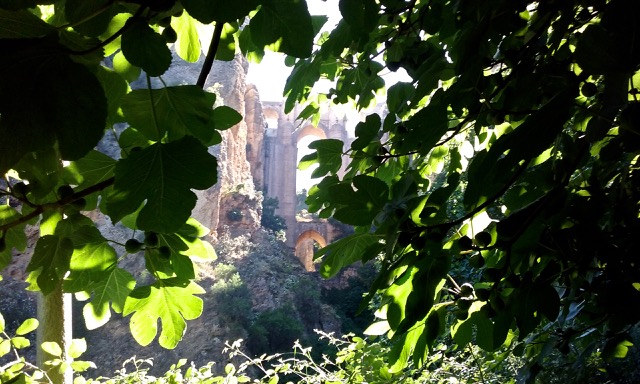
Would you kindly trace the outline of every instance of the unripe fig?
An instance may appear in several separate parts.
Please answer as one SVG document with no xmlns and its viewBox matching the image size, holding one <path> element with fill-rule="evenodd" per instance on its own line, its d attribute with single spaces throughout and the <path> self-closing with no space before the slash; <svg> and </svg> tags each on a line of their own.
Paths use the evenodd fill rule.
<svg viewBox="0 0 640 384">
<path fill-rule="evenodd" d="M 142 248 L 143 244 L 137 240 L 135 239 L 130 239 L 126 241 L 125 246 L 125 250 L 129 253 L 135 253 L 139 251 Z"/>
<path fill-rule="evenodd" d="M 462 236 L 458 241 L 458 245 L 462 251 L 473 249 L 472 248 L 473 246 L 473 243 L 471 239 L 467 236 Z"/>
<path fill-rule="evenodd" d="M 462 297 L 455 301 L 457 306 L 460 310 L 468 311 L 474 301 L 474 299 L 472 298 L 466 297 Z"/>
<path fill-rule="evenodd" d="M 474 290 L 473 286 L 469 283 L 465 283 L 460 286 L 460 296 L 473 296 Z"/>
<path fill-rule="evenodd" d="M 150 247 L 154 247 L 158 245 L 158 237 L 156 233 L 152 232 L 146 232 L 145 235 L 144 244 Z"/>
<path fill-rule="evenodd" d="M 57 193 L 60 199 L 63 199 L 70 196 L 74 193 L 74 191 L 72 187 L 68 185 L 63 185 L 59 187 L 58 186 Z"/>
<path fill-rule="evenodd" d="M 585 82 L 583 86 L 581 88 L 581 92 L 583 96 L 587 97 L 591 97 L 595 96 L 598 92 L 598 88 L 597 87 L 594 83 L 586 82 Z"/>
<path fill-rule="evenodd" d="M 175 43 L 178 37 L 176 31 L 170 26 L 167 27 L 163 29 L 162 35 L 165 39 L 167 43 Z"/>
<path fill-rule="evenodd" d="M 169 260 L 171 255 L 171 251 L 169 247 L 165 245 L 158 248 L 158 252 L 159 258 L 163 259 L 164 260 Z"/>
<path fill-rule="evenodd" d="M 26 195 L 29 191 L 29 186 L 27 185 L 23 182 L 19 182 L 15 184 L 14 184 L 12 188 L 12 192 L 15 197 L 18 198 L 22 198 L 26 196 Z"/>
<path fill-rule="evenodd" d="M 477 246 L 482 247 L 486 247 L 490 245 L 492 241 L 492 237 L 490 233 L 483 231 L 475 235 L 474 239 Z"/>
</svg>

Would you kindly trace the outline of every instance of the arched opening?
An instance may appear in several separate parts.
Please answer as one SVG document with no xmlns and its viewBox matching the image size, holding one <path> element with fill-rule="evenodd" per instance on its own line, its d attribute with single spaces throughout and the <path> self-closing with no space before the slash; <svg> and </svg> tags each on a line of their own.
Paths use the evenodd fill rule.
<svg viewBox="0 0 640 384">
<path fill-rule="evenodd" d="M 296 173 L 296 191 L 297 197 L 296 216 L 303 219 L 308 216 L 307 211 L 307 207 L 304 201 L 309 190 L 312 186 L 319 182 L 319 179 L 311 179 L 312 172 L 318 167 L 314 165 L 309 168 L 302 170 L 298 169 Z M 323 129 L 311 125 L 307 125 L 296 132 L 297 146 L 297 164 L 299 164 L 302 158 L 306 155 L 313 152 L 309 147 L 312 142 L 321 139 L 325 139 L 326 135 Z"/>
<path fill-rule="evenodd" d="M 279 114 L 277 110 L 270 108 L 265 108 L 264 107 L 263 112 L 265 119 L 266 130 L 267 129 L 272 129 L 276 130 L 278 126 Z"/>
<path fill-rule="evenodd" d="M 301 262 L 307 271 L 315 271 L 315 267 L 313 259 L 316 244 L 320 247 L 325 247 L 327 243 L 324 237 L 318 232 L 314 230 L 307 230 L 298 236 L 295 248 L 295 254 Z"/>
</svg>

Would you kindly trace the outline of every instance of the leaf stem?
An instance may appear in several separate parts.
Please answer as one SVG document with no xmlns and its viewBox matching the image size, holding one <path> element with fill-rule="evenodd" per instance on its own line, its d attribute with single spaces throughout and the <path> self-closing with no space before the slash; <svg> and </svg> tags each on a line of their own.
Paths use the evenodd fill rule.
<svg viewBox="0 0 640 384">
<path fill-rule="evenodd" d="M 223 27 L 224 23 L 220 22 L 216 22 L 211 42 L 200 73 L 197 81 L 196 85 L 203 89 L 207 78 L 211 70 L 220 41 Z"/>
</svg>

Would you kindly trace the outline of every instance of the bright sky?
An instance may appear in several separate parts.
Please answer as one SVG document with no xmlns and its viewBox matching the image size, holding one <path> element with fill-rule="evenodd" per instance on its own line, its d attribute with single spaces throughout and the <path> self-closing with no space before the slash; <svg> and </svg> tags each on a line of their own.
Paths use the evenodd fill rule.
<svg viewBox="0 0 640 384">
<path fill-rule="evenodd" d="M 247 81 L 256 85 L 258 89 L 262 101 L 283 101 L 283 91 L 286 80 L 292 68 L 284 66 L 284 55 L 267 51 L 261 63 L 259 64 L 250 64 Z M 308 9 L 311 15 L 326 15 L 330 18 L 324 25 L 323 30 L 331 30 L 339 21 L 341 17 L 338 6 L 338 0 L 307 0 Z"/>
</svg>

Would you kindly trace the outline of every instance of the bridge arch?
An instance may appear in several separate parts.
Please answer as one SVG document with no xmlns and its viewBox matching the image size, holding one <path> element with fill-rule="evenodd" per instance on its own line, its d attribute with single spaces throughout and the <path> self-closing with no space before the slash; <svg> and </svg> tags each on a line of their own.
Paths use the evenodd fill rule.
<svg viewBox="0 0 640 384">
<path fill-rule="evenodd" d="M 327 246 L 327 241 L 324 236 L 315 230 L 306 230 L 300 234 L 296 240 L 295 250 L 295 254 L 301 262 L 307 271 L 315 271 L 315 266 L 313 261 L 314 249 L 314 244 L 317 243 L 321 247 Z"/>
<path fill-rule="evenodd" d="M 342 140 L 346 148 L 350 147 L 352 139 L 347 132 L 347 119 L 337 115 L 329 109 L 321 114 L 319 122 L 315 124 L 310 120 L 297 120 L 297 116 L 301 111 L 296 108 L 290 113 L 285 113 L 283 104 L 276 102 L 267 102 L 262 104 L 265 116 L 264 155 L 263 167 L 264 181 L 264 192 L 266 196 L 277 198 L 279 206 L 275 213 L 284 218 L 287 226 L 286 235 L 286 245 L 292 248 L 302 247 L 298 242 L 301 237 L 311 242 L 311 247 L 315 241 L 321 245 L 332 242 L 331 232 L 326 229 L 326 224 L 314 220 L 316 227 L 300 221 L 296 218 L 297 196 L 296 180 L 298 177 L 297 173 L 298 145 L 302 139 L 323 139 L 330 138 Z M 306 231 L 314 228 L 318 237 L 314 238 L 309 234 L 302 236 Z M 301 260 L 306 267 L 312 266 L 312 255 L 309 259 L 311 263 Z M 345 157 L 342 162 L 345 170 L 349 158 Z M 325 239 L 320 243 L 319 238 Z"/>
<path fill-rule="evenodd" d="M 327 134 L 325 130 L 322 126 L 314 126 L 310 124 L 298 129 L 294 132 L 295 138 L 296 143 L 300 142 L 304 138 L 312 136 L 318 139 L 327 139 Z"/>
</svg>

